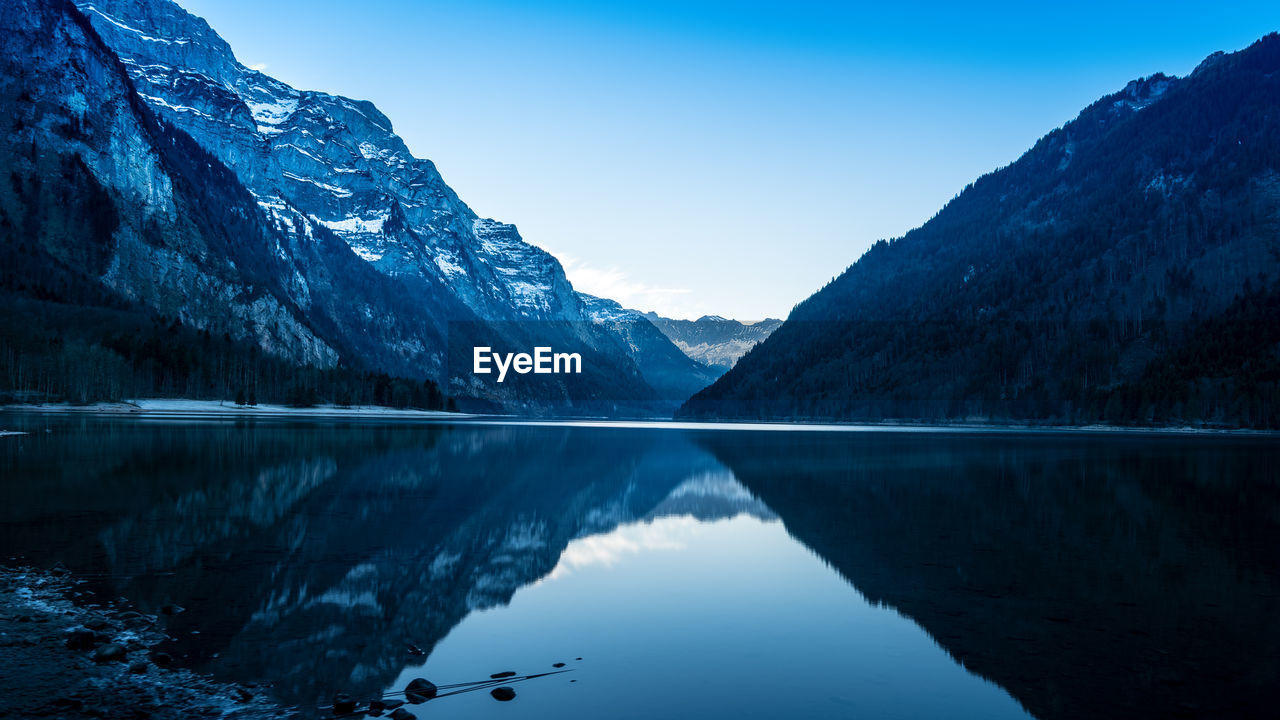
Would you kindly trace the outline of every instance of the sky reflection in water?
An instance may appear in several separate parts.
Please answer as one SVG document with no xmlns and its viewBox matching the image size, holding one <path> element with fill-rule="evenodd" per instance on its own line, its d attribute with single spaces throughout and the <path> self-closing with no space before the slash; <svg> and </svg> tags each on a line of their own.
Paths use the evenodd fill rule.
<svg viewBox="0 0 1280 720">
<path fill-rule="evenodd" d="M 590 708 L 616 718 L 715 717 L 833 717 L 918 718 L 931 717 L 1011 718 L 1028 716 L 1000 687 L 973 677 L 944 653 L 921 629 L 889 608 L 871 606 L 811 552 L 788 537 L 781 523 L 746 516 L 705 522 L 687 516 L 663 518 L 572 541 L 551 576 L 517 592 L 510 605 L 471 614 L 442 641 L 424 667 L 407 669 L 388 690 L 400 689 L 415 676 L 439 678 L 438 682 L 485 677 L 496 670 L 540 673 L 554 661 L 566 661 L 576 672 L 512 686 L 529 706 L 521 717 L 561 717 L 572 708 Z M 476 692 L 429 707 L 421 717 L 509 718 L 513 711 Z"/>
</svg>

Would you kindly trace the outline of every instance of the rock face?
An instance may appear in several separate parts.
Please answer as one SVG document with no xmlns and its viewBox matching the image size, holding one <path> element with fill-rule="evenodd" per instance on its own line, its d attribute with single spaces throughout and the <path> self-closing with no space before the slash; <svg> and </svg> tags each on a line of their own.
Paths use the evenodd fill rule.
<svg viewBox="0 0 1280 720">
<path fill-rule="evenodd" d="M 8 267 L 24 271 L 38 266 L 46 273 L 43 284 L 30 277 L 17 279 L 37 298 L 62 292 L 84 296 L 109 294 L 126 303 L 140 303 L 196 327 L 253 339 L 266 350 L 298 362 L 327 367 L 338 362 L 337 343 L 321 337 L 285 287 L 289 273 L 277 254 L 282 238 L 255 222 L 257 207 L 229 173 L 202 160 L 203 153 L 186 137 L 157 122 L 137 96 L 115 57 L 72 6 L 47 0 L 8 2 L 0 20 L 0 109 L 6 119 L 0 161 L 9 174 L 0 190 L 0 239 Z"/>
<path fill-rule="evenodd" d="M 652 406 L 656 398 L 612 327 L 593 322 L 555 257 L 523 241 L 514 226 L 479 217 L 448 187 L 431 161 L 414 157 L 381 112 L 368 102 L 293 88 L 239 63 L 228 44 L 203 21 L 168 0 L 82 0 L 76 5 L 122 62 L 142 101 L 165 122 L 181 129 L 228 168 L 251 195 L 278 240 L 274 252 L 287 269 L 285 288 L 298 307 L 320 310 L 324 323 L 345 342 L 333 344 L 381 370 L 444 380 L 453 393 L 480 395 L 512 407 Z M 448 339 L 461 346 L 476 338 L 494 345 L 542 345 L 594 353 L 582 384 L 547 382 L 531 390 L 474 384 L 461 355 L 450 365 Z M 359 259 L 357 276 L 395 307 L 379 307 L 351 296 L 346 270 Z M 315 248 L 335 238 L 351 250 L 340 269 L 330 247 L 321 257 Z M 427 315 L 415 323 L 402 322 L 404 316 Z"/>
<path fill-rule="evenodd" d="M 387 275 L 405 275 L 450 285 L 455 294 L 485 319 L 568 318 L 578 309 L 558 263 L 544 252 L 523 243 L 513 227 L 478 218 L 445 183 L 431 161 L 414 158 L 392 128 L 391 122 L 370 103 L 317 92 L 300 91 L 238 63 L 230 46 L 203 21 L 168 0 L 95 0 L 76 3 L 125 66 L 141 98 L 161 117 L 184 130 L 231 169 L 278 226 L 288 234 L 304 236 L 322 226 L 339 236 L 360 256 Z"/>
<path fill-rule="evenodd" d="M 1280 37 L 1273 33 L 1238 53 L 1213 55 L 1186 78 L 1147 77 L 1093 103 L 1071 122 L 1047 135 L 1013 164 L 977 179 L 926 224 L 893 241 L 878 243 L 839 277 L 795 308 L 784 325 L 714 384 L 686 403 L 680 413 L 694 417 L 964 420 L 1032 420 L 1062 423 L 1217 423 L 1258 427 L 1280 427 L 1280 324 L 1280 259 L 1275 236 L 1280 200 Z"/>
<path fill-rule="evenodd" d="M 746 323 L 717 316 L 704 316 L 692 321 L 668 319 L 651 312 L 644 315 L 687 356 L 712 368 L 718 376 L 728 371 L 745 354 L 758 343 L 762 342 L 783 323 L 772 318 L 752 323 Z"/>
</svg>

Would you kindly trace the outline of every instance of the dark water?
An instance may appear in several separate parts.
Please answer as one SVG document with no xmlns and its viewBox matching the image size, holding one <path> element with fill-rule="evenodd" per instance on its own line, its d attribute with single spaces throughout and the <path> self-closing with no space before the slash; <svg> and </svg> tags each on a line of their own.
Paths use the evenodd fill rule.
<svg viewBox="0 0 1280 720">
<path fill-rule="evenodd" d="M 271 682 L 282 702 L 315 707 L 340 690 L 365 699 L 400 689 L 416 675 L 444 684 L 481 680 L 494 672 L 541 673 L 560 661 L 573 672 L 515 683 L 516 701 L 499 704 L 485 692 L 463 693 L 413 708 L 419 717 L 514 718 L 939 718 L 1270 717 L 1280 684 L 1280 446 L 1268 440 L 1093 435 L 734 431 L 560 426 L 163 423 L 0 415 L 0 426 L 32 434 L 0 438 L 0 552 L 42 566 L 61 561 L 111 596 L 124 596 L 151 612 L 170 602 L 188 609 L 170 620 L 171 652 L 191 667 L 231 680 Z"/>
</svg>

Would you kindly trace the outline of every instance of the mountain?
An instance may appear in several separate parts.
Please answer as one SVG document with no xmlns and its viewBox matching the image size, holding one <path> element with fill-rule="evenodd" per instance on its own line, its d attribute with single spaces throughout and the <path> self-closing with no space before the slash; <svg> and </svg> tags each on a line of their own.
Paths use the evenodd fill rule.
<svg viewBox="0 0 1280 720">
<path fill-rule="evenodd" d="M 782 327 L 679 412 L 688 417 L 882 419 L 1022 419 L 1074 423 L 1216 423 L 1262 427 L 1280 427 L 1280 159 L 1280 36 L 1271 34 L 1241 52 L 1212 55 L 1185 79 L 1157 75 L 1136 81 L 1086 108 L 1075 120 L 1048 134 L 1015 163 L 978 179 L 922 226 L 895 240 L 879 242 L 830 284 L 796 307 Z"/>
<path fill-rule="evenodd" d="M 25 283 L 24 290 L 35 296 L 91 301 L 112 293 L 150 305 L 161 312 L 186 318 L 195 326 L 231 327 L 290 360 L 322 366 L 335 365 L 339 353 L 310 327 L 284 287 L 285 275 L 275 253 L 280 238 L 249 220 L 254 205 L 227 172 L 206 162 L 189 140 L 157 122 L 141 103 L 112 55 L 73 9 L 46 2 L 26 2 L 8 6 L 2 18 L 3 81 L 0 104 L 7 122 L 6 141 L 0 149 L 9 176 L 0 187 L 0 226 L 7 258 L 4 275 L 6 289 Z"/>
<path fill-rule="evenodd" d="M 753 323 L 746 323 L 717 316 L 704 316 L 692 321 L 671 319 L 649 312 L 644 315 L 683 352 L 690 357 L 709 366 L 721 374 L 728 371 L 744 354 L 757 344 L 763 341 L 782 324 L 782 320 L 768 319 Z"/>
<path fill-rule="evenodd" d="M 643 378 L 657 393 L 660 400 L 670 404 L 670 409 L 675 410 L 685 400 L 714 381 L 721 373 L 686 354 L 681 347 L 662 332 L 648 316 L 637 311 L 623 308 L 618 302 L 579 293 L 592 321 L 607 328 L 614 334 L 624 339 L 629 355 L 636 364 Z"/>
<path fill-rule="evenodd" d="M 224 387 L 243 372 L 256 372 L 263 387 L 303 366 L 327 373 L 360 349 L 374 331 L 384 347 L 414 348 L 444 332 L 434 316 L 402 300 L 330 233 L 317 234 L 300 246 L 262 221 L 258 205 L 232 174 L 178 129 L 159 121 L 139 98 L 118 60 L 70 3 L 26 0 L 8 4 L 0 20 L 0 113 L 5 118 L 0 153 L 7 175 L 0 187 L 0 291 L 7 309 L 0 327 L 8 351 L 0 361 L 0 374 L 9 388 L 84 399 L 93 392 L 123 392 L 142 385 L 182 391 L 203 383 L 197 376 L 216 375 Z M 386 364 L 390 371 L 416 369 L 420 379 L 432 369 L 428 358 L 405 351 L 403 364 Z M 347 321 L 337 315 L 339 296 Z"/>
<path fill-rule="evenodd" d="M 629 355 L 627 341 L 591 319 L 554 256 L 524 242 L 513 226 L 478 217 L 444 182 L 431 162 L 413 157 L 384 116 L 369 102 L 295 89 L 239 64 L 229 46 L 206 23 L 167 0 L 102 0 L 76 3 L 24 0 L 6 18 L 4 53 L 7 115 L 22 119 L 7 133 L 5 149 L 26 179 L 5 189 L 6 259 L 15 270 L 6 285 L 15 308 L 52 301 L 64 306 L 54 313 L 71 317 L 87 292 L 96 304 L 131 307 L 131 326 L 176 321 L 180 333 L 213 334 L 310 368 L 349 368 L 441 383 L 452 395 L 476 397 L 482 405 L 529 411 L 653 413 L 659 402 Z M 499 384 L 471 374 L 471 349 L 479 344 L 524 353 L 539 345 L 584 355 L 581 374 Z M 89 335 L 84 342 L 118 364 L 110 340 Z M 217 241 L 183 236 L 194 217 L 203 219 L 202 231 Z M 161 157 L 163 177 L 143 173 L 149 156 Z M 128 116 L 119 122 L 88 111 L 101 105 Z M 35 193 L 56 179 L 65 189 L 61 198 Z M 49 153 L 65 158 L 71 169 L 35 161 Z M 100 185 L 112 199 L 110 213 L 96 190 Z M 165 206 L 170 185 L 179 198 Z M 21 13 L 48 21 L 34 26 Z M 73 51 L 49 46 L 68 41 Z"/>
</svg>

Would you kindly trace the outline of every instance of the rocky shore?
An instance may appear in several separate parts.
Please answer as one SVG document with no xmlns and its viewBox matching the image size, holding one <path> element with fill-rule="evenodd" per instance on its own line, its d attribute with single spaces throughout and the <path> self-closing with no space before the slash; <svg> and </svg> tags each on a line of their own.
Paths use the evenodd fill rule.
<svg viewBox="0 0 1280 720">
<path fill-rule="evenodd" d="M 171 665 L 172 659 L 155 648 L 165 639 L 165 616 L 145 615 L 120 604 L 93 605 L 73 602 L 80 583 L 63 570 L 41 571 L 23 568 L 0 570 L 0 688 L 0 718 L 130 718 L 157 720 L 204 718 L 245 719 L 303 717 L 275 703 L 263 688 L 222 683 Z M 172 614 L 180 608 L 165 608 Z"/>
</svg>

